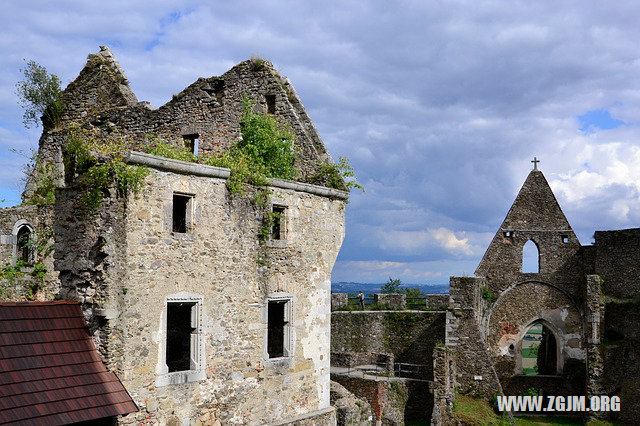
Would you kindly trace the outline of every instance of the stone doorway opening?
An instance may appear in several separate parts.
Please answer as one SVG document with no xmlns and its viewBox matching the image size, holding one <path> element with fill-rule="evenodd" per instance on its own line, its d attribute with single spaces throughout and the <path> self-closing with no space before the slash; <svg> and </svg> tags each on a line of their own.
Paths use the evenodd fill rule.
<svg viewBox="0 0 640 426">
<path fill-rule="evenodd" d="M 538 321 L 533 323 L 524 334 L 520 344 L 520 361 L 519 366 L 523 375 L 537 376 L 540 375 L 558 375 L 558 346 L 556 337 L 553 331 L 542 322 Z"/>
</svg>

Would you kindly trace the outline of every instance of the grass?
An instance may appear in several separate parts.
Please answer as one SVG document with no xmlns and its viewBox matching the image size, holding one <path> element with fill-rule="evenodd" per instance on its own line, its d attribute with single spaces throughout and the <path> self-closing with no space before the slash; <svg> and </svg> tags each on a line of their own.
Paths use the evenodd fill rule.
<svg viewBox="0 0 640 426">
<path fill-rule="evenodd" d="M 467 395 L 457 394 L 454 409 L 454 415 L 462 424 L 474 426 L 495 425 L 509 425 L 506 415 L 499 416 L 494 411 L 489 402 L 481 398 L 475 398 Z"/>
<path fill-rule="evenodd" d="M 523 348 L 522 351 L 522 357 L 525 358 L 537 358 L 538 352 L 538 348 Z"/>
<path fill-rule="evenodd" d="M 474 426 L 495 425 L 503 426 L 510 425 L 506 415 L 498 415 L 491 406 L 489 402 L 481 398 L 477 398 L 467 395 L 457 394 L 454 406 L 454 415 L 462 424 Z M 537 426 L 560 425 L 581 425 L 584 423 L 580 419 L 574 418 L 552 416 L 548 417 L 537 417 L 517 416 L 513 418 L 516 426 Z M 597 420 L 587 423 L 587 426 L 615 426 L 619 424 L 606 421 Z M 413 426 L 428 425 L 430 422 L 420 421 L 407 421 L 406 425 Z"/>
<path fill-rule="evenodd" d="M 581 425 L 584 423 L 579 419 L 574 418 L 558 417 L 527 417 L 518 416 L 514 417 L 515 426 L 534 426 L 557 425 Z"/>
</svg>

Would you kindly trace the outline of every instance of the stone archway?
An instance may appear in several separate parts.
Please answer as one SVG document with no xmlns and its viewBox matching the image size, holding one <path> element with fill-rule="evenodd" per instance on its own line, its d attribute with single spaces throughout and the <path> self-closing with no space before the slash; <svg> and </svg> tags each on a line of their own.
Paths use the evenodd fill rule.
<svg viewBox="0 0 640 426">
<path fill-rule="evenodd" d="M 555 374 L 561 374 L 565 362 L 569 359 L 584 360 L 586 355 L 583 343 L 582 320 L 581 314 L 572 299 L 561 290 L 549 284 L 536 281 L 529 281 L 513 285 L 501 294 L 492 307 L 485 321 L 485 328 L 487 343 L 491 353 L 499 378 L 508 378 L 522 373 L 522 364 L 518 365 L 522 350 L 522 340 L 528 330 L 537 323 L 543 324 L 552 333 L 555 345 Z"/>
</svg>

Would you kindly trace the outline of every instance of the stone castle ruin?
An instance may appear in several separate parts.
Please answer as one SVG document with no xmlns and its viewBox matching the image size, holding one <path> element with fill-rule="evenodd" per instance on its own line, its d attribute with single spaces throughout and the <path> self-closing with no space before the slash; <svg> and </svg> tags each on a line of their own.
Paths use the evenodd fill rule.
<svg viewBox="0 0 640 426">
<path fill-rule="evenodd" d="M 640 229 L 595 232 L 593 245 L 581 245 L 563 213 L 544 176 L 536 167 L 530 173 L 480 263 L 473 278 L 455 277 L 451 279 L 450 310 L 447 314 L 446 342 L 447 358 L 453 361 L 455 372 L 449 372 L 459 391 L 463 393 L 521 395 L 532 389 L 541 395 L 618 395 L 621 399 L 621 411 L 589 414 L 631 424 L 640 412 L 638 401 L 640 372 L 637 361 L 640 355 L 636 330 L 640 322 L 638 269 Z M 526 374 L 526 351 L 532 344 L 527 341 L 534 329 L 538 332 L 537 371 L 532 375 Z M 533 270 L 527 270 L 527 246 L 533 249 Z M 444 397 L 439 402 L 438 412 L 442 413 L 448 409 Z"/>
<path fill-rule="evenodd" d="M 46 123 L 39 145 L 38 164 L 52 164 L 56 174 L 46 175 L 56 186 L 54 204 L 28 203 L 42 192 L 43 175 L 34 170 L 24 193 L 25 205 L 0 211 L 2 253 L 6 260 L 21 261 L 24 276 L 11 283 L 12 298 L 51 300 L 79 300 L 97 349 L 107 367 L 116 373 L 140 410 L 119 419 L 119 423 L 200 424 L 325 424 L 335 421 L 329 399 L 330 319 L 330 275 L 344 236 L 346 192 L 325 186 L 320 170 L 332 160 L 291 84 L 276 72 L 271 64 L 258 58 L 240 63 L 222 76 L 199 79 L 157 110 L 136 99 L 125 75 L 108 48 L 102 47 L 99 53 L 90 55 L 82 72 L 63 92 L 65 111 L 58 124 Z M 251 196 L 232 195 L 228 189 L 229 169 L 143 153 L 150 135 L 168 145 L 188 150 L 196 158 L 225 152 L 241 138 L 240 124 L 245 98 L 254 101 L 253 110 L 276 118 L 294 133 L 296 180 L 269 179 L 266 205 L 258 206 Z M 138 194 L 125 193 L 114 187 L 101 191 L 102 200 L 94 211 L 89 211 L 78 168 L 67 156 L 69 128 L 128 141 L 127 150 L 116 153 L 125 165 L 147 167 L 143 186 Z M 35 284 L 31 272 L 37 261 L 47 275 Z M 261 240 L 266 214 L 278 214 Z M 32 250 L 36 239 L 52 246 L 47 252 Z"/>
<path fill-rule="evenodd" d="M 375 311 L 341 311 L 340 297 L 334 294 L 334 310 L 332 320 L 332 365 L 337 373 L 334 378 L 354 393 L 368 401 L 377 419 L 387 424 L 401 424 L 404 419 L 416 415 L 412 394 L 418 394 L 429 411 L 433 425 L 461 424 L 453 409 L 456 393 L 492 399 L 497 395 L 597 395 L 620 396 L 620 412 L 585 413 L 589 417 L 599 417 L 634 425 L 640 413 L 640 354 L 637 330 L 640 326 L 639 293 L 640 229 L 595 232 L 593 245 L 581 245 L 562 211 L 543 174 L 537 167 L 530 173 L 472 277 L 451 277 L 448 303 L 439 309 L 434 303 L 441 295 L 427 295 L 425 310 Z M 418 378 L 431 384 L 428 392 L 416 388 L 411 379 L 393 378 L 407 386 L 402 400 L 388 398 L 390 388 L 383 379 L 369 375 L 367 380 L 353 378 L 366 376 L 365 372 L 351 373 L 360 365 L 395 362 L 433 365 Z M 533 358 L 526 356 L 534 345 L 538 353 Z M 526 259 L 531 248 L 532 259 Z M 417 413 L 423 419 L 429 414 Z"/>
<path fill-rule="evenodd" d="M 322 173 L 334 163 L 290 82 L 278 74 L 270 63 L 257 59 L 242 62 L 220 77 L 200 78 L 159 109 L 138 101 L 109 48 L 90 56 L 80 74 L 63 92 L 64 111 L 58 123 L 44 123 L 36 164 L 26 186 L 22 206 L 0 209 L 0 255 L 7 263 L 3 298 L 14 300 L 77 300 L 102 363 L 118 376 L 139 411 L 117 418 L 118 423 L 205 424 L 400 424 L 414 412 L 436 424 L 459 424 L 453 409 L 456 392 L 491 398 L 496 395 L 519 395 L 532 390 L 543 395 L 620 395 L 622 411 L 590 414 L 630 423 L 640 416 L 640 308 L 640 229 L 595 232 L 595 244 L 581 246 L 541 171 L 532 170 L 472 277 L 451 277 L 449 296 L 428 296 L 423 311 L 402 310 L 402 298 L 387 296 L 386 304 L 400 303 L 397 311 L 331 311 L 331 304 L 347 298 L 331 294 L 331 271 L 345 234 L 345 203 L 349 194 Z M 148 145 L 158 141 L 187 152 L 195 159 L 223 154 L 241 139 L 241 121 L 246 98 L 254 101 L 253 110 L 287 123 L 294 135 L 296 179 L 267 179 L 268 197 L 259 205 L 251 192 L 244 196 L 232 195 L 230 169 L 148 153 Z M 137 194 L 112 185 L 97 192 L 101 201 L 94 210 L 88 208 L 81 163 L 68 157 L 70 131 L 127 141 L 124 148 L 106 155 L 96 153 L 91 160 L 99 165 L 116 156 L 123 166 L 144 166 L 143 184 Z M 384 364 L 386 382 L 370 375 L 361 380 L 350 375 L 353 366 Z M 419 367 L 414 381 L 393 380 L 402 365 Z M 522 261 L 528 250 L 534 251 L 532 262 Z M 537 344 L 536 361 L 526 356 Z M 330 383 L 330 368 L 334 368 L 336 383 Z"/>
</svg>

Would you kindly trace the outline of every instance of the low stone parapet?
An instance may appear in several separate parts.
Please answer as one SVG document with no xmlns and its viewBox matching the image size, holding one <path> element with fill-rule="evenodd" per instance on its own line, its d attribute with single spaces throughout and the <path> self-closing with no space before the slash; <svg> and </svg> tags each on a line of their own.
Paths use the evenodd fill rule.
<svg viewBox="0 0 640 426">
<path fill-rule="evenodd" d="M 376 293 L 374 296 L 374 303 L 378 305 L 382 305 L 391 308 L 403 309 L 406 308 L 406 296 L 403 294 L 393 294 Z"/>
</svg>

